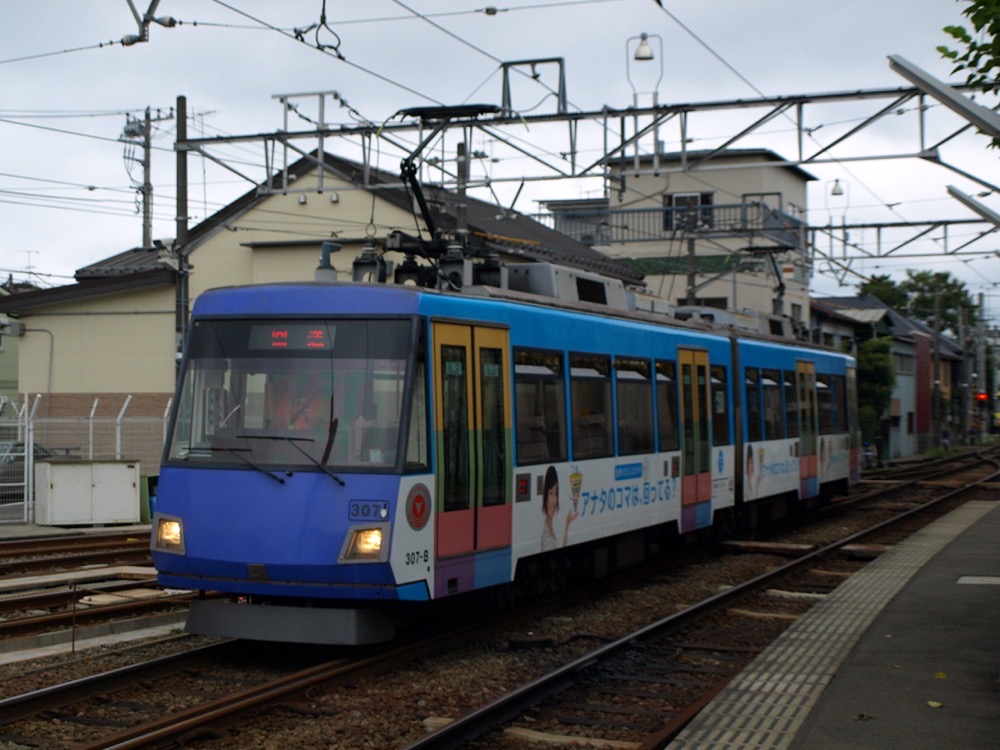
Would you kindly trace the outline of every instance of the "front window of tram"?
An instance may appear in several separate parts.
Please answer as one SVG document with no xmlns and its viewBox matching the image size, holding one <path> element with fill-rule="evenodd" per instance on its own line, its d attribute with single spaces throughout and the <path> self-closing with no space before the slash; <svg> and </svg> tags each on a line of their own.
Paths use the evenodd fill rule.
<svg viewBox="0 0 1000 750">
<path fill-rule="evenodd" d="M 195 322 L 168 457 L 170 462 L 315 468 L 317 462 L 334 469 L 390 468 L 396 465 L 411 326 L 407 320 L 360 321 L 210 321 Z"/>
</svg>

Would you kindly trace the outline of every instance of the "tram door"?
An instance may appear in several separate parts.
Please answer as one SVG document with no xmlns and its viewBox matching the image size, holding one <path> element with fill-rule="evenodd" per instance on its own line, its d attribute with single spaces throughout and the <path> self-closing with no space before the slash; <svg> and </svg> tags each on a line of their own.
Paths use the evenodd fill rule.
<svg viewBox="0 0 1000 750">
<path fill-rule="evenodd" d="M 434 392 L 436 435 L 436 551 L 439 559 L 510 546 L 512 520 L 510 498 L 511 476 L 511 428 L 508 331 L 504 329 L 448 323 L 435 323 L 433 333 L 435 367 Z"/>
<path fill-rule="evenodd" d="M 710 463 L 711 427 L 709 412 L 711 402 L 709 390 L 710 383 L 708 353 L 703 351 L 680 349 L 678 353 L 681 389 L 682 452 L 683 464 L 681 496 L 682 514 L 681 522 L 682 532 L 709 525 L 711 521 L 712 480 Z"/>
<path fill-rule="evenodd" d="M 799 449 L 800 463 L 800 498 L 811 497 L 818 494 L 819 486 L 817 449 L 818 417 L 815 366 L 813 362 L 799 361 L 797 365 L 797 374 L 800 423 Z"/>
</svg>

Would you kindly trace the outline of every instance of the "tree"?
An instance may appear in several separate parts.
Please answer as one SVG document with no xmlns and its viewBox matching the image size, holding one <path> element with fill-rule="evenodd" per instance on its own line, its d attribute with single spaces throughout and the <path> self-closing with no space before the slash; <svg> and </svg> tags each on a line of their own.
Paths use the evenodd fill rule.
<svg viewBox="0 0 1000 750">
<path fill-rule="evenodd" d="M 948 272 L 917 271 L 907 270 L 907 280 L 900 283 L 899 288 L 906 294 L 907 300 L 906 314 L 933 327 L 936 307 L 939 311 L 942 331 L 957 336 L 962 326 L 963 310 L 966 323 L 975 322 L 978 309 L 964 283 L 954 277 Z"/>
<path fill-rule="evenodd" d="M 967 84 L 987 93 L 1000 92 L 1000 81 L 997 76 L 1000 71 L 1000 0 L 969 0 L 968 5 L 962 12 L 971 22 L 978 39 L 961 25 L 948 25 L 943 30 L 959 43 L 959 49 L 952 49 L 944 45 L 936 47 L 942 56 L 955 62 L 952 74 L 965 73 Z M 1000 148 L 1000 139 L 994 138 L 991 145 Z"/>
<path fill-rule="evenodd" d="M 907 305 L 906 293 L 898 287 L 889 275 L 874 275 L 867 281 L 859 285 L 858 290 L 860 294 L 874 296 L 892 308 L 898 311 L 903 311 Z"/>
<path fill-rule="evenodd" d="M 857 367 L 859 418 L 863 438 L 869 441 L 874 440 L 881 435 L 881 421 L 889 407 L 896 379 L 891 350 L 892 341 L 890 337 L 867 339 L 858 347 Z"/>
<path fill-rule="evenodd" d="M 952 73 L 966 72 L 966 83 L 988 93 L 1000 90 L 1000 83 L 997 79 L 997 72 L 1000 72 L 1000 0 L 968 0 L 968 7 L 961 13 L 969 18 L 975 31 L 981 37 L 978 41 L 961 25 L 948 25 L 943 30 L 962 45 L 962 49 L 954 50 L 942 45 L 937 48 L 943 57 L 953 60 L 956 64 Z"/>
<path fill-rule="evenodd" d="M 900 313 L 934 327 L 935 307 L 939 309 L 941 321 L 941 331 L 957 337 L 960 330 L 963 309 L 967 323 L 975 320 L 978 308 L 964 284 L 947 272 L 917 271 L 909 269 L 905 280 L 897 284 L 887 275 L 877 275 L 859 286 L 859 293 L 875 296 Z"/>
</svg>

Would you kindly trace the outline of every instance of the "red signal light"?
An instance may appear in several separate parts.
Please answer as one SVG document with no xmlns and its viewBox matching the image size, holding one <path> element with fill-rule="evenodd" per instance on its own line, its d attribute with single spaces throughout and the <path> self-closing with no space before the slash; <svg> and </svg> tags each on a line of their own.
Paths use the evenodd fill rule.
<svg viewBox="0 0 1000 750">
<path fill-rule="evenodd" d="M 976 395 L 976 400 L 982 402 L 987 401 L 989 397 L 987 393 L 983 392 L 978 392 Z"/>
</svg>

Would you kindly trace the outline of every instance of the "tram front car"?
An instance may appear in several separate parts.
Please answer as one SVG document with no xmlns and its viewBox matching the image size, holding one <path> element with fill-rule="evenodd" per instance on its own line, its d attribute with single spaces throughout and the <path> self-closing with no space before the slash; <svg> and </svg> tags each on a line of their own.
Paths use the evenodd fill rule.
<svg viewBox="0 0 1000 750">
<path fill-rule="evenodd" d="M 431 549 L 427 483 L 426 396 L 421 363 L 423 345 L 415 295 L 379 290 L 376 316 L 371 314 L 374 289 L 316 285 L 274 286 L 219 289 L 202 295 L 195 306 L 180 386 L 174 404 L 153 517 L 152 555 L 162 586 L 201 591 L 186 624 L 190 632 L 258 639 L 320 643 L 364 643 L 392 638 L 391 603 L 429 599 L 424 560 L 393 559 L 390 542 L 405 539 L 407 549 Z M 396 524 L 397 505 L 411 523 Z"/>
</svg>

